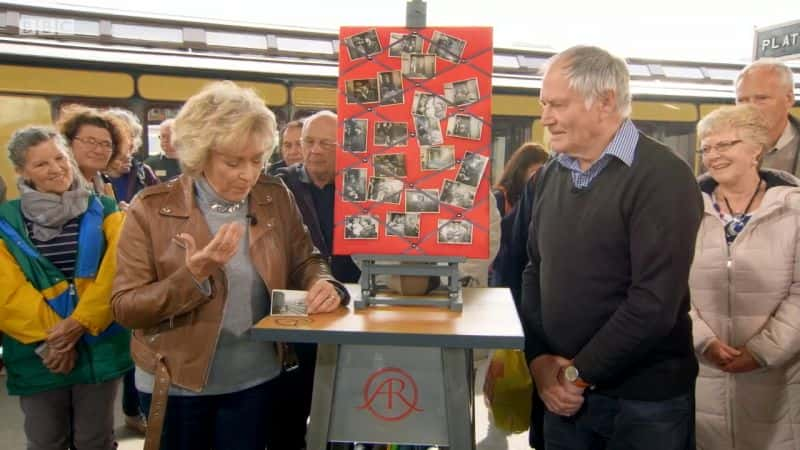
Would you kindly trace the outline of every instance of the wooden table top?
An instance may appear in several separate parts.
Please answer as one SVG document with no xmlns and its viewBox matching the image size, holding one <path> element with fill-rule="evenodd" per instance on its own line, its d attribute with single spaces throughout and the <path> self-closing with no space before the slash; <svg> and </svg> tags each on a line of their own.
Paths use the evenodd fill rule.
<svg viewBox="0 0 800 450">
<path fill-rule="evenodd" d="M 352 296 L 350 304 L 333 312 L 302 317 L 268 316 L 257 323 L 250 331 L 254 339 L 288 342 L 309 342 L 330 344 L 411 346 L 469 348 L 523 348 L 524 342 L 523 331 L 510 292 L 507 288 L 464 288 L 462 293 L 463 301 L 463 312 L 452 312 L 445 307 L 427 306 L 395 306 L 379 305 L 356 311 L 352 308 L 353 301 L 360 296 L 360 289 L 356 284 L 346 285 Z"/>
</svg>

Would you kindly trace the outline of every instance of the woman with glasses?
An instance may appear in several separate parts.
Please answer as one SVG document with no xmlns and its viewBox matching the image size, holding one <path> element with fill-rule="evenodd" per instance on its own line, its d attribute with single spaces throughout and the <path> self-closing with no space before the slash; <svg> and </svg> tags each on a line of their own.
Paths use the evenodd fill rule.
<svg viewBox="0 0 800 450">
<path fill-rule="evenodd" d="M 44 127 L 29 127 L 14 132 L 8 145 L 8 155 L 19 177 L 19 198 L 0 205 L 0 329 L 5 335 L 3 343 L 9 395 L 19 395 L 28 450 L 63 450 L 68 448 L 114 450 L 114 401 L 121 376 L 132 367 L 129 351 L 130 333 L 112 321 L 110 303 L 111 285 L 115 272 L 117 242 L 123 219 L 112 199 L 94 194 L 85 185 L 63 139 L 55 130 Z"/>
<path fill-rule="evenodd" d="M 80 176 L 98 193 L 114 197 L 113 187 L 103 179 L 102 172 L 106 170 L 110 162 L 116 158 L 121 149 L 125 148 L 129 145 L 130 137 L 124 122 L 106 112 L 81 105 L 71 105 L 63 109 L 56 126 L 67 141 L 78 166 Z"/>
<path fill-rule="evenodd" d="M 697 239 L 694 261 L 690 276 L 694 345 L 701 365 L 696 390 L 697 449 L 800 449 L 800 436 L 796 431 L 800 423 L 800 391 L 797 387 L 800 382 L 800 189 L 796 178 L 785 172 L 760 169 L 760 160 L 769 141 L 769 128 L 762 114 L 751 104 L 717 109 L 698 123 L 699 152 L 708 171 L 699 181 L 705 204 L 705 211 Z"/>
<path fill-rule="evenodd" d="M 329 267 L 313 246 L 293 198 L 283 183 L 272 177 L 260 176 L 273 148 L 276 125 L 274 115 L 252 90 L 240 88 L 230 82 L 213 83 L 185 103 L 176 119 L 173 138 L 184 173 L 178 179 L 147 188 L 134 198 L 127 214 L 119 246 L 119 266 L 114 283 L 112 304 L 116 319 L 134 331 L 131 347 L 136 366 L 135 381 L 148 417 L 145 447 L 178 450 L 264 450 L 266 438 L 265 426 L 270 409 L 283 406 L 273 402 L 273 379 L 281 372 L 283 346 L 250 338 L 250 327 L 268 314 L 271 289 L 306 289 L 309 314 L 333 311 L 347 300 L 346 290 L 331 278 Z"/>
</svg>

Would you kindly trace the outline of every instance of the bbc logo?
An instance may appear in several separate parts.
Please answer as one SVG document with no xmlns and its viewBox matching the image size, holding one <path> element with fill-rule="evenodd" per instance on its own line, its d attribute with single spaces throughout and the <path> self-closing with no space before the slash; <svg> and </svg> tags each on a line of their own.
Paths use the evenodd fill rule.
<svg viewBox="0 0 800 450">
<path fill-rule="evenodd" d="M 33 18 L 31 17 L 24 17 L 20 19 L 19 32 L 22 35 L 75 35 L 75 21 L 71 19 L 45 18 L 41 17 Z"/>
</svg>

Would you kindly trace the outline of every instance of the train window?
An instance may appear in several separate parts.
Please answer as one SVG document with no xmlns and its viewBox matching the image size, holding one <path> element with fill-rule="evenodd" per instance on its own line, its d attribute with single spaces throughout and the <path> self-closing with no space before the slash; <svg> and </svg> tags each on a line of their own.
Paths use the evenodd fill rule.
<svg viewBox="0 0 800 450">
<path fill-rule="evenodd" d="M 499 179 L 505 165 L 510 158 L 514 151 L 524 143 L 530 141 L 532 136 L 532 125 L 535 120 L 531 117 L 519 117 L 493 116 L 492 131 L 492 164 L 491 183 L 495 183 Z"/>
<path fill-rule="evenodd" d="M 695 146 L 696 142 L 695 123 L 691 122 L 663 122 L 634 120 L 634 122 L 643 133 L 648 135 L 665 144 L 669 147 L 674 150 L 676 154 L 686 161 L 690 166 L 694 168 L 695 158 Z"/>
<path fill-rule="evenodd" d="M 669 78 L 699 79 L 703 79 L 706 77 L 701 70 L 697 67 L 675 66 L 663 65 L 662 67 L 665 75 Z"/>
<path fill-rule="evenodd" d="M 237 33 L 207 31 L 206 36 L 208 46 L 232 47 L 265 50 L 267 49 L 267 41 L 264 35 Z"/>
<path fill-rule="evenodd" d="M 723 80 L 734 81 L 739 71 L 734 69 L 725 69 L 704 67 L 705 72 L 709 75 L 710 78 L 717 80 Z"/>
<path fill-rule="evenodd" d="M 524 68 L 531 69 L 538 69 L 542 67 L 547 60 L 547 58 L 542 57 L 522 56 L 518 56 L 519 66 Z"/>
<path fill-rule="evenodd" d="M 633 77 L 647 77 L 651 76 L 650 71 L 646 65 L 640 64 L 628 64 L 629 73 Z"/>
<path fill-rule="evenodd" d="M 493 60 L 493 64 L 495 68 L 519 69 L 519 62 L 516 56 L 494 54 Z"/>
<path fill-rule="evenodd" d="M 175 43 L 183 43 L 183 33 L 181 28 L 172 28 L 148 26 L 122 24 L 120 23 L 113 23 L 111 33 L 113 37 L 122 39 L 152 41 Z"/>
<path fill-rule="evenodd" d="M 332 41 L 330 40 L 318 40 L 302 39 L 282 37 L 277 37 L 277 46 L 278 50 L 283 51 L 318 54 L 333 55 L 334 51 Z"/>
</svg>

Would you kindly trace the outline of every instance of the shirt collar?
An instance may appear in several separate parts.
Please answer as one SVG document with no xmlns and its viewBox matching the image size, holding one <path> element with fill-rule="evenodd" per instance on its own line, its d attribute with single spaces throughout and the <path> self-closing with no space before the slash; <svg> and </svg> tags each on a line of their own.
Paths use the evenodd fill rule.
<svg viewBox="0 0 800 450">
<path fill-rule="evenodd" d="M 791 121 L 787 121 L 786 127 L 776 143 L 775 148 L 770 151 L 774 151 L 782 148 L 786 146 L 796 137 L 799 130 L 796 130 Z"/>
<path fill-rule="evenodd" d="M 625 119 L 620 127 L 610 142 L 597 160 L 598 161 L 604 158 L 608 155 L 615 157 L 630 167 L 632 165 L 635 155 L 635 150 L 639 137 L 638 131 L 633 123 L 630 119 Z M 576 159 L 564 153 L 560 153 L 557 158 L 562 165 L 570 165 L 578 162 Z"/>
</svg>

